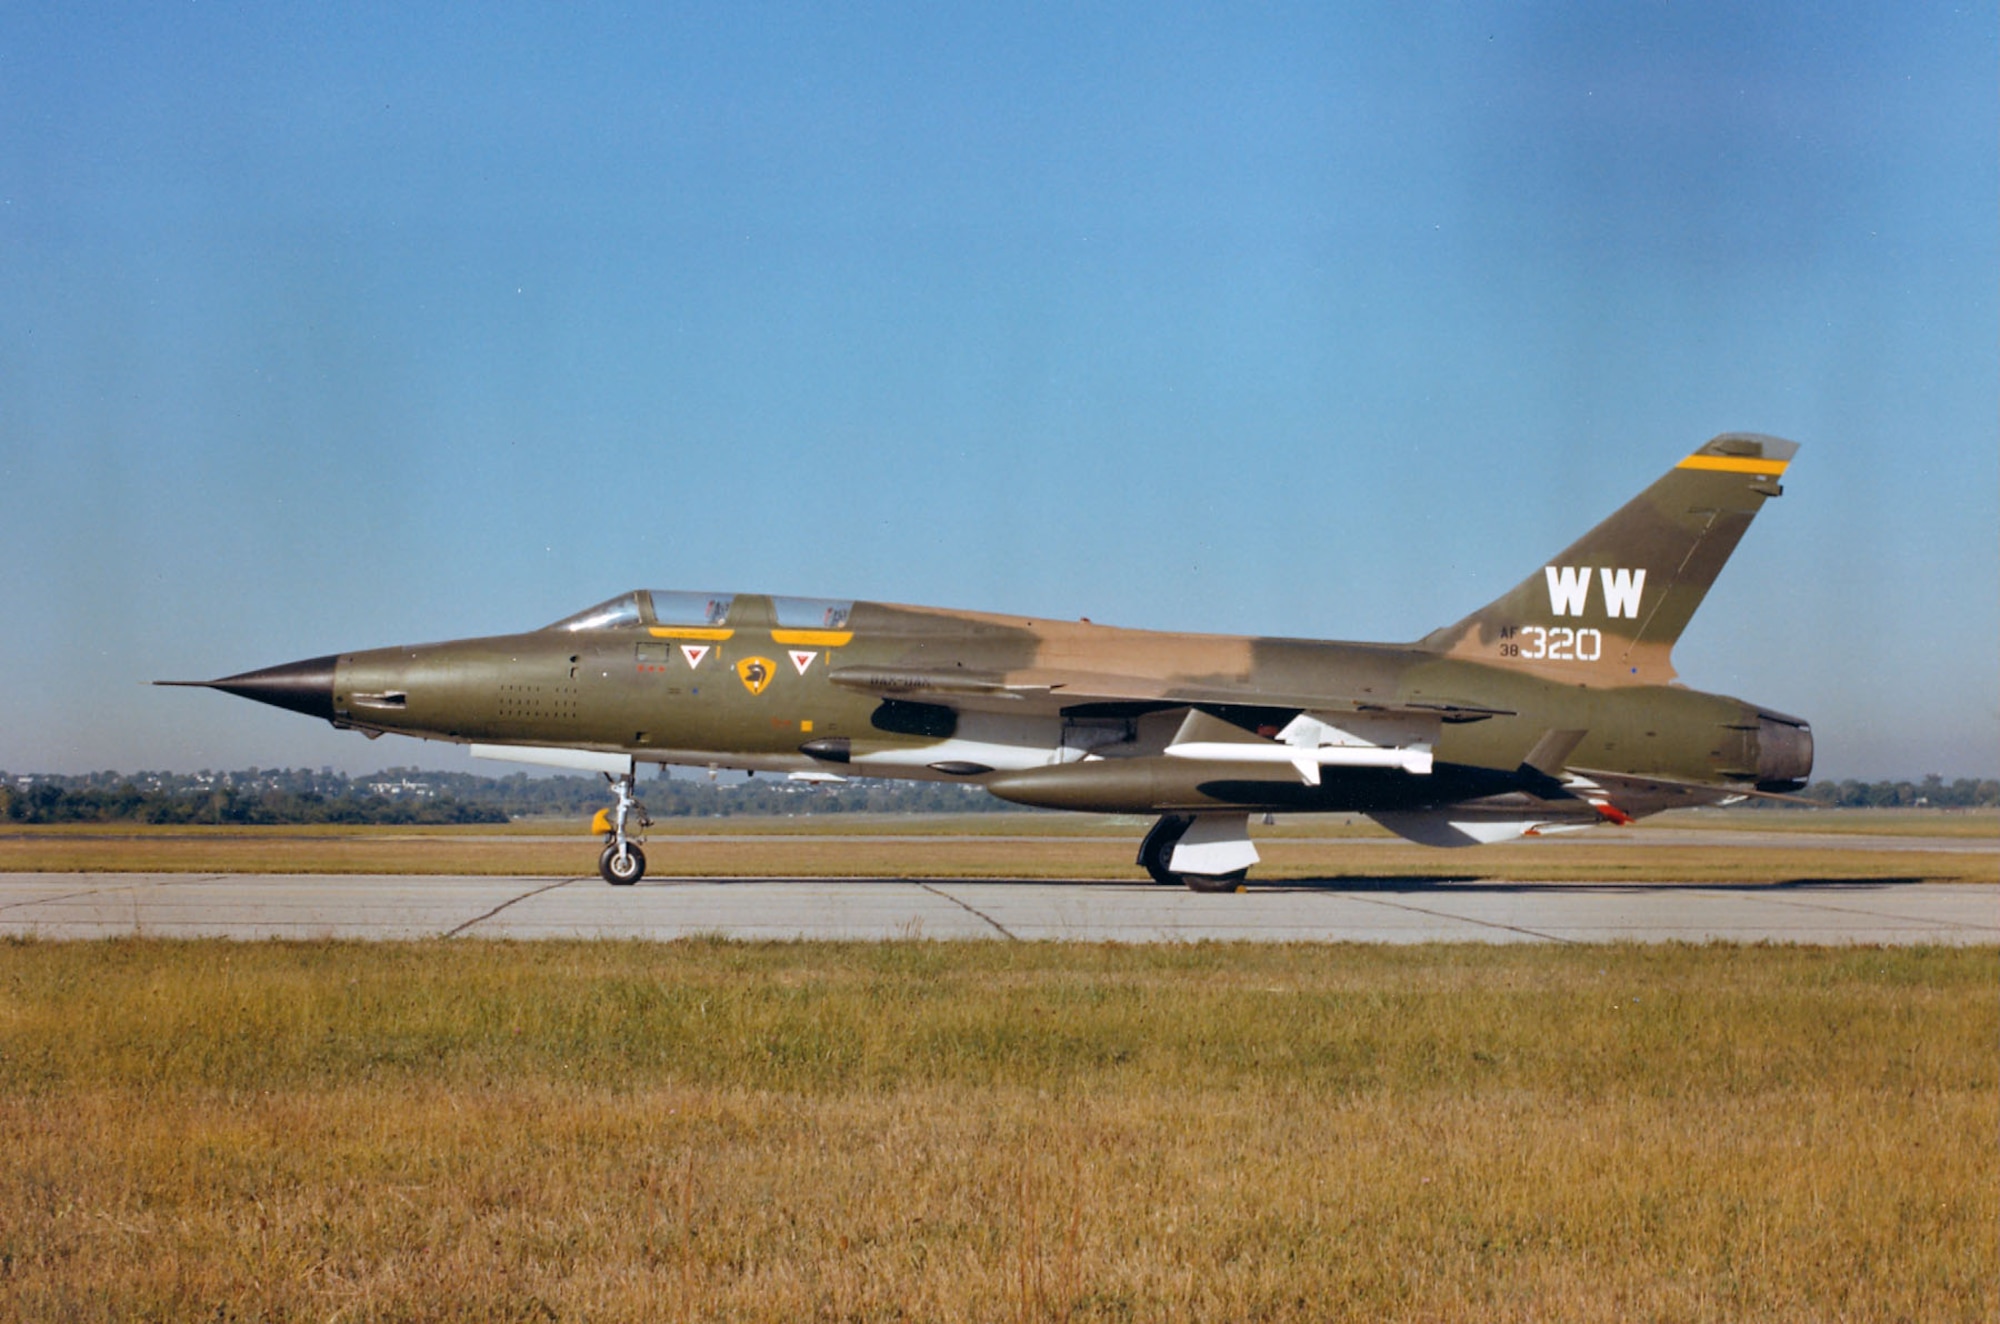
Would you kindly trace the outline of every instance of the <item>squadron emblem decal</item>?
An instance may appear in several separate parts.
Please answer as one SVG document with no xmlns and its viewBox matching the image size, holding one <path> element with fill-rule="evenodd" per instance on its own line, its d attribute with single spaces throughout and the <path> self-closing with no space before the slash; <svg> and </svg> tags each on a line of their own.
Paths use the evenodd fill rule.
<svg viewBox="0 0 2000 1324">
<path fill-rule="evenodd" d="M 775 675 L 775 664 L 768 659 L 753 656 L 742 659 L 734 666 L 739 678 L 752 695 L 760 695 L 768 687 Z"/>
</svg>

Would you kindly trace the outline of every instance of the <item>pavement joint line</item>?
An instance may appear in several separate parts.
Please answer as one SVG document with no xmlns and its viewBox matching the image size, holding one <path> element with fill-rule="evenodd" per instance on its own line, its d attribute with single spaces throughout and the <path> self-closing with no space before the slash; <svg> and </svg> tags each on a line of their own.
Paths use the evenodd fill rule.
<svg viewBox="0 0 2000 1324">
<path fill-rule="evenodd" d="M 1516 925 L 1476 918 L 1350 892 L 1329 894 L 1389 908 L 1408 911 L 1483 927 L 1518 933 L 1544 941 L 1575 945 L 1577 940 Z"/>
<path fill-rule="evenodd" d="M 136 881 L 125 881 L 104 886 L 86 887 L 73 891 L 0 904 L 0 911 L 8 911 L 119 891 L 137 891 L 144 888 L 161 888 L 189 882 L 220 882 L 231 876 L 226 874 L 174 874 L 157 876 Z"/>
<path fill-rule="evenodd" d="M 79 890 L 0 904 L 0 911 L 8 911 L 96 895 L 105 892 L 121 890 L 117 888 L 85 888 Z"/>
<path fill-rule="evenodd" d="M 561 878 L 511 897 L 484 913 L 466 921 L 440 935 L 446 939 L 460 936 L 473 927 L 493 918 L 503 911 L 520 902 L 575 882 L 583 881 L 581 876 Z"/>
<path fill-rule="evenodd" d="M 1140 880 L 957 879 L 935 876 L 776 881 L 781 891 L 810 895 L 815 910 L 784 935 L 896 939 L 922 930 L 884 926 L 911 904 L 910 890 L 923 889 L 974 916 L 978 926 L 960 935 L 1027 942 L 1041 937 L 1139 942 L 1234 938 L 1306 941 L 1589 942 L 1666 940 L 1835 944 L 2000 946 L 2000 883 L 1776 889 L 1715 884 L 1456 885 L 1404 890 L 1274 887 L 1274 893 L 1309 891 L 1376 904 L 1346 912 L 1297 899 L 1272 908 L 1251 895 L 1224 906 Z M 189 936 L 198 933 L 259 937 L 338 932 L 384 939 L 475 937 L 553 927 L 578 938 L 605 928 L 604 899 L 621 935 L 667 938 L 688 918 L 681 906 L 628 908 L 590 887 L 487 931 L 482 926 L 519 901 L 595 875 L 459 876 L 442 907 L 424 878 L 395 875 L 328 877 L 215 873 L 113 875 L 23 871 L 0 875 L 0 932 L 31 937 Z M 748 937 L 768 908 L 758 886 L 730 888 L 747 879 L 707 878 L 682 882 L 711 900 L 695 908 Z M 463 924 L 450 918 L 457 902 L 496 897 Z M 987 893 L 1008 901 L 1011 927 L 987 906 Z M 18 881 L 44 895 L 27 900 L 9 882 Z M 1577 908 L 1567 897 L 1597 898 Z M 1392 910 L 1401 920 L 1366 915 Z M 1464 900 L 1465 913 L 1444 908 Z"/>
<path fill-rule="evenodd" d="M 1010 941 L 1020 941 L 1019 937 L 990 916 L 967 902 L 942 890 L 930 882 L 918 881 L 917 886 L 923 890 L 955 904 L 989 925 Z"/>
<path fill-rule="evenodd" d="M 1811 911 L 1831 911 L 1839 913 L 1861 915 L 1919 925 L 1940 926 L 1976 932 L 2000 935 L 2000 920 L 1983 924 L 1938 917 L 1914 916 L 1887 911 L 1794 899 L 1786 896 L 1770 896 L 1757 898 L 1771 904 Z M 1701 888 L 1696 890 L 1709 895 L 1718 895 L 1717 889 Z"/>
</svg>

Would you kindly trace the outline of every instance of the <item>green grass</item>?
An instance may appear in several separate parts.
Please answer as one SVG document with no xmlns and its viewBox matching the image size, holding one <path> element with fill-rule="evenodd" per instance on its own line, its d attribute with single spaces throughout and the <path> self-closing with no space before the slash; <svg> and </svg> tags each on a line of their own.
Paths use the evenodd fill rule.
<svg viewBox="0 0 2000 1324">
<path fill-rule="evenodd" d="M 0 954 L 0 1298 L 29 1318 L 1322 1319 L 1991 1318 L 2000 1263 L 1991 1229 L 2000 1218 L 2000 1005 L 1992 950 L 955 944 L 14 942 Z"/>
<path fill-rule="evenodd" d="M 1643 821 L 1645 826 L 1678 829 L 1713 829 L 1784 834 L 1822 834 L 1979 839 L 2000 839 L 2000 811 L 1989 809 L 1820 808 L 1811 810 L 1735 808 L 1670 811 Z"/>
<path fill-rule="evenodd" d="M 1637 883 L 1766 883 L 1810 879 L 1899 879 L 1991 883 L 1997 876 L 1993 851 L 1980 848 L 1988 821 L 1977 816 L 1866 811 L 1708 813 L 1652 819 L 1643 839 L 1613 829 L 1458 851 L 1415 846 L 1343 817 L 1283 816 L 1276 826 L 1252 828 L 1264 857 L 1252 882 L 1310 878 L 1461 877 L 1501 880 Z M 994 813 L 965 815 L 830 816 L 826 818 L 673 820 L 652 828 L 647 853 L 656 876 L 770 876 L 1132 879 L 1141 876 L 1132 860 L 1147 823 L 1134 817 Z M 565 832 L 546 823 L 490 828 L 276 828 L 148 827 L 125 824 L 0 828 L 0 872 L 191 872 L 565 876 L 592 872 L 596 849 L 578 823 Z M 1747 828 L 1755 835 L 1717 843 L 1699 830 Z M 1801 831 L 1819 839 L 1832 830 L 1853 844 L 1793 840 Z"/>
</svg>

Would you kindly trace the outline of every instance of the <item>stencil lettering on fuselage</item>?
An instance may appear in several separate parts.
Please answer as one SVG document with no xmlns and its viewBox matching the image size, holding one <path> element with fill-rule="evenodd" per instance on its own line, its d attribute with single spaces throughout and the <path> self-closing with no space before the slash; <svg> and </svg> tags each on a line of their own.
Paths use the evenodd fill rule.
<svg viewBox="0 0 2000 1324">
<path fill-rule="evenodd" d="M 1599 575 L 1605 599 L 1607 616 L 1637 619 L 1647 571 L 1642 568 L 1636 570 L 1624 569 L 1600 568 Z"/>
<path fill-rule="evenodd" d="M 1552 614 L 1557 617 L 1586 615 L 1592 580 L 1591 567 L 1547 566 L 1545 572 Z M 1607 615 L 1613 618 L 1637 619 L 1647 573 L 1644 569 L 1600 567 L 1598 573 Z"/>
</svg>

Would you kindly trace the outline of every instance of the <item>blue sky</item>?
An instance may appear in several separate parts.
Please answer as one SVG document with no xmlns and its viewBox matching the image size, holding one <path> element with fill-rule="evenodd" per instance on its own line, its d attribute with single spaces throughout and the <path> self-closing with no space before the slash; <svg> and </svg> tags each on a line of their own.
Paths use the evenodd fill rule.
<svg viewBox="0 0 2000 1324">
<path fill-rule="evenodd" d="M 635 585 L 860 596 L 1175 629 L 1410 639 L 1495 597 L 1715 432 L 1770 431 L 1805 447 L 1676 653 L 1684 681 L 1812 718 L 1824 776 L 2000 772 L 2000 19 L 1992 6 L 1689 4 L 975 8 L 970 6 L 0 6 L 0 620 L 0 769 L 463 766 L 457 749 L 361 738 L 215 694 L 142 688 L 346 649 L 529 628 Z"/>
</svg>

